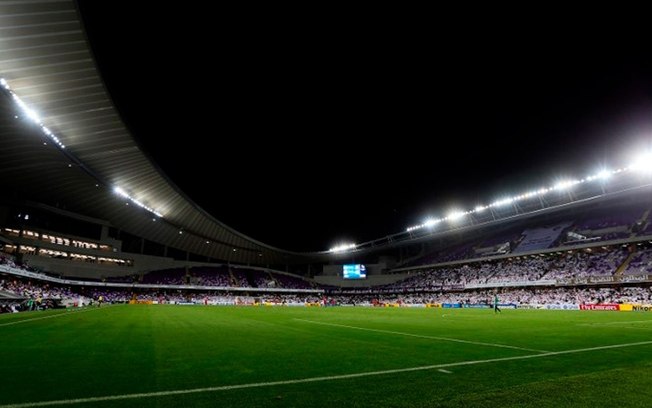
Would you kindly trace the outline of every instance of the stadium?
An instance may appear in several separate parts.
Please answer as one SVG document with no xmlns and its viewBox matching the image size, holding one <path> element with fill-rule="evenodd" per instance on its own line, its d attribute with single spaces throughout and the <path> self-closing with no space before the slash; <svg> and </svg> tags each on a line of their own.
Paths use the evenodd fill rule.
<svg viewBox="0 0 652 408">
<path fill-rule="evenodd" d="M 100 59 L 91 46 L 89 18 L 73 0 L 0 0 L 0 190 L 0 368 L 0 408 L 89 406 L 96 407 L 434 407 L 649 406 L 652 389 L 652 152 L 643 149 L 614 165 L 585 170 L 507 194 L 434 211 L 420 221 L 359 242 L 342 239 L 328 248 L 300 250 L 269 244 L 222 221 L 224 215 L 209 211 L 168 176 L 172 164 L 154 160 L 141 146 L 98 67 Z M 274 200 L 294 200 L 302 194 L 297 184 L 290 194 L 283 190 Z M 362 228 L 375 232 L 374 222 L 362 222 Z M 231 191 L 230 199 L 238 206 L 239 191 Z M 195 148 L 215 148 L 207 142 Z"/>
</svg>

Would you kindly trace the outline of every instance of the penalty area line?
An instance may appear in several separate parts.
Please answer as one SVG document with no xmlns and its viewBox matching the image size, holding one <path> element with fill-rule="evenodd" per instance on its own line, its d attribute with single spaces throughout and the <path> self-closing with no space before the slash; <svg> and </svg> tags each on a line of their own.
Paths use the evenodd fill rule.
<svg viewBox="0 0 652 408">
<path fill-rule="evenodd" d="M 497 362 L 523 360 L 594 351 L 648 345 L 652 345 L 652 341 L 610 345 L 553 352 L 480 360 L 475 360 L 414 367 L 329 376 L 313 377 L 299 379 L 243 384 L 200 388 L 141 393 L 116 395 L 48 401 L 19 403 L 0 405 L 0 408 L 27 408 L 66 405 L 147 398 L 215 392 L 244 389 L 329 381 L 356 378 L 413 372 L 492 363 Z"/>
<path fill-rule="evenodd" d="M 295 320 L 313 324 L 323 325 L 327 326 L 340 327 L 358 330 L 374 332 L 397 335 L 419 338 L 435 340 L 462 343 L 492 347 L 512 349 L 537 352 L 542 353 L 546 353 L 550 352 L 546 350 L 534 349 L 508 345 L 493 343 L 481 342 L 445 337 L 423 335 L 385 330 L 338 324 L 314 321 L 313 320 L 299 319 L 293 319 Z"/>
</svg>

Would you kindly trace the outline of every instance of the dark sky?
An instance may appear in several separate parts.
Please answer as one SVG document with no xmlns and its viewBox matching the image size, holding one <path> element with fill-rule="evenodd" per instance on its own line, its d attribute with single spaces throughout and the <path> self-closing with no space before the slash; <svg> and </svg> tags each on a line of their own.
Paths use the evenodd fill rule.
<svg viewBox="0 0 652 408">
<path fill-rule="evenodd" d="M 489 26 L 466 32 L 465 27 L 432 29 L 401 19 L 352 18 L 340 10 L 319 13 L 307 9 L 304 15 L 275 10 L 216 11 L 178 4 L 170 8 L 132 9 L 127 2 L 79 1 L 80 9 L 100 71 L 117 107 L 140 146 L 185 193 L 216 218 L 260 241 L 291 250 L 323 250 L 342 240 L 362 242 L 401 231 L 431 215 L 440 217 L 453 207 L 467 209 L 503 196 L 552 183 L 563 175 L 582 176 L 604 165 L 623 165 L 634 151 L 649 145 L 652 132 L 652 64 L 648 48 L 639 49 L 615 39 L 588 36 L 577 39 L 531 38 L 521 31 L 498 35 Z"/>
</svg>

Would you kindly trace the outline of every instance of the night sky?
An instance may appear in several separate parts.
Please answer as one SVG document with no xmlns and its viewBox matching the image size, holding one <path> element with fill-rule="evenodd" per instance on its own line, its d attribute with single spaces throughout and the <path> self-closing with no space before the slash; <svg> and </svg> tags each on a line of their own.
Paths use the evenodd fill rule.
<svg viewBox="0 0 652 408">
<path fill-rule="evenodd" d="M 291 250 L 324 250 L 341 241 L 363 242 L 401 231 L 431 216 L 443 216 L 452 208 L 463 209 L 554 182 L 562 176 L 583 176 L 605 166 L 624 165 L 635 152 L 650 146 L 652 131 L 652 62 L 648 49 L 637 49 L 607 38 L 555 39 L 495 34 L 488 28 L 464 36 L 455 31 L 421 29 L 417 23 L 337 17 L 346 13 L 310 13 L 298 20 L 294 14 L 267 15 L 266 10 L 222 12 L 176 5 L 171 8 L 136 10 L 115 2 L 79 1 L 80 9 L 96 60 L 115 105 L 143 151 L 195 202 L 225 224 L 265 243 Z"/>
</svg>

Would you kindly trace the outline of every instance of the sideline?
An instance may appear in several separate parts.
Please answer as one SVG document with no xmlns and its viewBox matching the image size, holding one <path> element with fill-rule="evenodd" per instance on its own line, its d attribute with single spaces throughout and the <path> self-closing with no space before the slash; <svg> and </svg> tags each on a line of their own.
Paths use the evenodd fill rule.
<svg viewBox="0 0 652 408">
<path fill-rule="evenodd" d="M 32 318 L 28 319 L 24 319 L 6 323 L 0 324 L 0 327 L 9 326 L 23 323 L 33 321 L 59 317 L 64 316 L 69 316 L 92 311 L 97 310 L 105 309 L 113 306 L 109 305 L 108 306 L 97 308 L 98 307 L 85 309 L 80 311 L 70 312 L 69 311 L 51 315 Z"/>
</svg>

